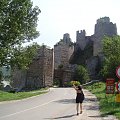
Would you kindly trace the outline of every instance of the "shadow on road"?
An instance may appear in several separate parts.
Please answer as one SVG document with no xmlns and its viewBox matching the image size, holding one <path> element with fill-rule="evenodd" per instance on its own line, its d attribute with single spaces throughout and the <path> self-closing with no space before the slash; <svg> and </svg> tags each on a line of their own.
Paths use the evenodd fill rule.
<svg viewBox="0 0 120 120">
<path fill-rule="evenodd" d="M 97 100 L 97 98 L 87 98 L 86 96 L 85 101 L 96 102 Z"/>
<path fill-rule="evenodd" d="M 92 116 L 93 115 L 87 117 L 96 118 L 100 118 L 98 117 L 102 118 L 101 117 L 100 115 Z"/>
<path fill-rule="evenodd" d="M 70 114 L 72 115 L 67 115 L 58 117 L 50 118 L 44 118 L 46 119 L 53 120 L 54 119 L 58 119 L 69 118 L 77 115 L 75 114 Z"/>
<path fill-rule="evenodd" d="M 55 101 L 53 102 L 57 102 L 65 104 L 68 104 L 75 103 L 75 99 L 62 99 L 60 100 Z"/>
<path fill-rule="evenodd" d="M 88 110 L 99 110 L 99 106 L 95 105 L 97 106 L 93 105 L 95 106 L 89 105 L 85 108 Z"/>
</svg>

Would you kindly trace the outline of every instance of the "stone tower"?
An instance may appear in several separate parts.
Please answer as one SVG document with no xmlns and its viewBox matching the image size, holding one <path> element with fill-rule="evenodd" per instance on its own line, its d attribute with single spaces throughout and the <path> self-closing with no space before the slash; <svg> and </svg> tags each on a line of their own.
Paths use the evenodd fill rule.
<svg viewBox="0 0 120 120">
<path fill-rule="evenodd" d="M 77 31 L 76 34 L 76 44 L 82 49 L 80 50 L 84 50 L 85 47 L 88 41 L 88 39 L 86 39 L 86 31 L 84 30 L 79 31 L 81 32 Z"/>
<path fill-rule="evenodd" d="M 117 28 L 115 23 L 114 25 L 111 21 L 110 23 L 110 18 L 108 17 L 103 17 L 99 19 L 98 18 L 96 25 L 95 23 L 95 28 L 93 38 L 92 38 L 94 42 L 94 56 L 99 55 L 97 54 L 101 53 L 102 47 L 102 43 L 101 42 L 104 36 L 111 36 L 109 37 L 116 35 L 117 35 Z"/>
<path fill-rule="evenodd" d="M 70 44 L 71 43 L 71 39 L 69 34 L 67 33 L 63 35 L 63 42 L 66 44 Z"/>
<path fill-rule="evenodd" d="M 54 68 L 57 69 L 59 65 L 61 65 L 62 64 L 64 68 L 68 68 L 69 66 L 69 61 L 70 57 L 72 54 L 74 50 L 74 47 L 72 42 L 71 41 L 70 35 L 67 33 L 63 35 L 63 40 L 59 41 L 55 46 L 54 44 Z"/>
<path fill-rule="evenodd" d="M 102 40 L 104 36 L 111 36 L 109 37 L 116 35 L 117 35 L 117 31 L 116 24 L 112 24 L 114 23 L 110 22 L 110 18 L 108 17 L 103 17 L 99 19 L 98 18 L 96 25 L 95 23 L 95 27 L 94 34 L 90 36 L 86 36 L 86 34 L 85 30 L 81 30 L 80 33 L 78 30 L 76 33 L 76 42 L 74 50 L 75 48 L 75 50 L 73 54 L 70 59 L 72 64 L 82 64 L 86 65 L 87 68 L 90 76 L 92 80 L 93 79 L 96 79 L 96 77 L 100 70 L 100 66 L 102 62 L 103 58 L 102 49 Z"/>
<path fill-rule="evenodd" d="M 67 82 L 71 80 L 72 72 L 71 68 L 72 66 L 73 65 L 69 64 L 69 60 L 71 56 L 72 55 L 74 50 L 74 46 L 72 42 L 71 41 L 70 35 L 67 33 L 63 35 L 63 39 L 59 41 L 55 46 L 54 44 L 54 78 L 55 80 L 59 80 L 60 84 L 60 86 L 63 86 L 65 82 Z M 59 67 L 61 65 L 63 66 L 61 70 Z"/>
</svg>

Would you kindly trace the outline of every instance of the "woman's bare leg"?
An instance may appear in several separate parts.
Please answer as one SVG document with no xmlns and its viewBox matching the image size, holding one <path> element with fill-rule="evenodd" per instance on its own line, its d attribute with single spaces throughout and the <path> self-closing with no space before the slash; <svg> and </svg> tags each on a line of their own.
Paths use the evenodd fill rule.
<svg viewBox="0 0 120 120">
<path fill-rule="evenodd" d="M 79 103 L 76 104 L 77 115 L 78 115 L 79 107 Z"/>
<path fill-rule="evenodd" d="M 80 103 L 80 114 L 82 114 L 82 103 Z"/>
</svg>

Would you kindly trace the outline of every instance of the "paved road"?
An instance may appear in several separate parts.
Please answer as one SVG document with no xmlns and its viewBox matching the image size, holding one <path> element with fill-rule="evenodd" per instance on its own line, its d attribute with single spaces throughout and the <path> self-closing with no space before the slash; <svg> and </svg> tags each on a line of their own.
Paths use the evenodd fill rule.
<svg viewBox="0 0 120 120">
<path fill-rule="evenodd" d="M 75 92 L 73 88 L 52 88 L 51 87 L 50 92 L 47 93 L 39 96 L 24 100 L 21 100 L 16 102 L 0 103 L 0 120 L 49 120 L 58 119 L 72 120 L 76 119 L 77 115 L 76 117 L 75 98 Z"/>
<path fill-rule="evenodd" d="M 28 99 L 20 100 L 21 101 L 10 102 L 0 103 L 0 120 L 117 120 L 114 118 L 111 119 L 111 115 L 109 118 L 101 118 L 100 114 L 99 109 L 98 103 L 96 97 L 88 91 L 86 90 L 84 90 L 85 96 L 85 100 L 83 104 L 83 110 L 84 108 L 83 114 L 81 114 L 78 116 L 76 116 L 76 106 L 75 101 L 76 91 L 72 88 L 51 88 L 49 92 L 45 94 L 43 94 L 39 96 Z"/>
</svg>

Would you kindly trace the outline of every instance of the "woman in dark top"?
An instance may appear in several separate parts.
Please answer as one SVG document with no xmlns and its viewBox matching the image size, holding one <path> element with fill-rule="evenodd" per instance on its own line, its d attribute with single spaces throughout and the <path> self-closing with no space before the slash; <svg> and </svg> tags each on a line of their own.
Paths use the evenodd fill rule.
<svg viewBox="0 0 120 120">
<path fill-rule="evenodd" d="M 76 87 L 74 84 L 73 86 L 76 91 L 76 95 L 77 93 L 76 98 L 76 102 L 77 106 L 76 104 L 77 115 L 79 115 L 79 111 L 78 113 L 79 109 L 79 104 L 80 106 L 80 114 L 82 114 L 82 105 L 84 98 L 84 96 L 81 86 Z"/>
</svg>

